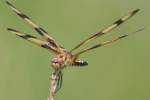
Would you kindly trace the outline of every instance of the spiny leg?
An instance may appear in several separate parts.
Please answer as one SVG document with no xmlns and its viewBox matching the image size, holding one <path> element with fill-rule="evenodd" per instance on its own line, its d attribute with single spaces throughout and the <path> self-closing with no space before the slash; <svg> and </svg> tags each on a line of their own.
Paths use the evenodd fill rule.
<svg viewBox="0 0 150 100">
<path fill-rule="evenodd" d="M 124 22 L 130 18 L 134 15 L 140 10 L 138 9 L 135 10 L 129 13 L 125 16 L 116 21 L 112 24 L 109 26 L 105 28 L 101 31 L 97 33 L 86 39 L 72 49 L 71 52 L 75 50 L 81 46 L 81 45 L 85 44 L 94 39 L 108 32 L 109 32 Z"/>
<path fill-rule="evenodd" d="M 53 38 L 48 35 L 48 32 L 47 32 L 42 28 L 36 24 L 30 19 L 32 18 L 30 18 L 19 10 L 13 5 L 9 2 L 7 1 L 6 0 L 6 4 L 8 4 L 15 13 L 29 24 L 43 37 L 50 43 L 51 46 L 52 44 L 53 48 L 59 48 L 58 44 L 57 44 Z"/>
<path fill-rule="evenodd" d="M 47 41 L 43 41 L 36 37 L 25 33 L 19 31 L 11 28 L 8 28 L 8 32 L 9 31 L 24 39 L 29 41 L 37 45 L 39 45 L 39 46 L 49 50 L 51 50 L 55 52 L 57 51 L 54 50 L 50 48 L 52 47 L 50 47 L 48 42 Z"/>
<path fill-rule="evenodd" d="M 108 44 L 113 43 L 119 40 L 131 35 L 143 30 L 145 29 L 143 28 L 142 28 L 138 30 L 128 34 L 125 34 L 114 39 L 108 41 L 102 42 L 89 48 L 83 50 L 75 54 L 76 58 L 77 57 L 81 54 L 83 53 L 97 48 Z"/>
</svg>

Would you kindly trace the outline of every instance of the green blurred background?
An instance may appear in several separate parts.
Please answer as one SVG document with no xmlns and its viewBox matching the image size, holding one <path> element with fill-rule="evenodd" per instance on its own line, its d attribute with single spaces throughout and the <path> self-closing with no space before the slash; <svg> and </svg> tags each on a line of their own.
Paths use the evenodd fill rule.
<svg viewBox="0 0 150 100">
<path fill-rule="evenodd" d="M 127 32 L 131 32 L 145 26 L 147 28 L 138 34 L 132 36 L 124 39 L 116 43 L 109 45 L 103 47 L 84 54 L 80 58 L 88 61 L 89 65 L 84 68 L 68 68 L 64 70 L 64 75 L 63 86 L 56 96 L 56 100 L 150 100 L 150 43 L 150 32 L 149 28 L 150 24 L 149 21 L 150 15 L 149 10 L 150 8 L 148 0 L 11 0 L 11 2 L 24 12 L 40 25 L 46 29 L 55 39 L 65 47 L 69 49 L 73 47 L 82 40 L 103 28 L 133 9 L 139 8 L 142 10 L 137 15 L 110 33 L 90 43 L 90 45 L 95 44 L 99 41 L 107 40 Z M 6 31 L 6 27 L 11 27 L 31 34 L 37 36 L 37 33 L 32 30 L 32 29 L 10 10 L 3 0 L 1 0 L 0 3 L 0 100 L 46 100 L 48 93 L 49 77 L 53 70 L 50 65 L 50 61 L 54 55 L 45 50 L 25 41 Z M 83 47 L 90 46 L 87 45 Z"/>
</svg>

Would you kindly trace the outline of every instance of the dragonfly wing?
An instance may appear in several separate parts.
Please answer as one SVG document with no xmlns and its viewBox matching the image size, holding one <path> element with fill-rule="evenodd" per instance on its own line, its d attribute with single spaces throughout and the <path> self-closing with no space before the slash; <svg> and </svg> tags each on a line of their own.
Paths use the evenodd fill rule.
<svg viewBox="0 0 150 100">
<path fill-rule="evenodd" d="M 59 51 L 61 47 L 57 44 L 57 43 L 52 37 L 48 35 L 48 32 L 47 32 L 42 28 L 34 22 L 32 21 L 30 17 L 29 17 L 25 14 L 23 13 L 19 10 L 13 5 L 9 2 L 7 1 L 6 0 L 6 4 L 8 4 L 13 11 L 20 17 L 24 20 L 30 25 L 34 28 L 35 31 L 39 33 L 42 37 L 46 39 L 46 41 L 48 41 L 52 48 L 55 48 L 55 50 Z"/>
<path fill-rule="evenodd" d="M 83 50 L 82 50 L 75 54 L 76 56 L 76 57 L 83 53 L 84 53 L 91 50 L 95 49 L 99 47 L 101 47 L 105 45 L 113 43 L 128 36 L 132 35 L 140 31 L 144 30 L 144 28 L 142 28 L 138 30 L 130 33 L 126 34 L 123 35 L 118 37 L 111 40 L 105 41 L 93 46 L 89 48 L 87 48 Z"/>
<path fill-rule="evenodd" d="M 95 34 L 81 42 L 71 50 L 71 52 L 75 50 L 81 46 L 81 45 L 85 44 L 94 39 L 104 34 L 109 32 L 124 22 L 130 18 L 134 15 L 140 10 L 138 9 L 135 10 L 129 13 L 125 16 L 116 21 L 112 24 L 109 26 L 105 28 L 99 32 Z"/>
<path fill-rule="evenodd" d="M 14 29 L 10 28 L 8 28 L 8 32 L 9 31 L 24 39 L 29 41 L 30 42 L 31 42 L 39 46 L 52 51 L 55 53 L 59 53 L 57 52 L 55 51 L 57 50 L 52 49 L 51 45 L 49 45 L 49 42 L 45 41 L 42 40 L 34 36 L 24 33 Z"/>
</svg>

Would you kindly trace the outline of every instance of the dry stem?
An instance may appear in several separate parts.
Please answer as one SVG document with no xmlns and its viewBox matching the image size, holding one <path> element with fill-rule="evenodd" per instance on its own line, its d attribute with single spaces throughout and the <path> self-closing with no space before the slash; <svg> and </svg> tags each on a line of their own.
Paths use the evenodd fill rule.
<svg viewBox="0 0 150 100">
<path fill-rule="evenodd" d="M 47 100 L 54 100 L 54 97 L 56 93 L 57 84 L 58 80 L 58 76 L 56 74 L 52 74 L 49 80 L 50 81 L 49 84 L 50 82 L 49 87 L 49 95 Z"/>
</svg>

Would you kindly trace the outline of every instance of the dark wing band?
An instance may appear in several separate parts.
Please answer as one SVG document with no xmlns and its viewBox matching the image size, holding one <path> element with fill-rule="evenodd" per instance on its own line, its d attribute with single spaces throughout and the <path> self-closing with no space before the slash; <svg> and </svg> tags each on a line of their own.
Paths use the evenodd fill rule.
<svg viewBox="0 0 150 100">
<path fill-rule="evenodd" d="M 77 58 L 80 54 L 81 54 L 86 52 L 97 48 L 105 45 L 113 43 L 128 36 L 132 35 L 140 31 L 144 30 L 144 28 L 142 28 L 138 30 L 128 34 L 125 34 L 114 39 L 108 41 L 102 42 L 89 48 L 83 50 L 75 54 Z"/>
<path fill-rule="evenodd" d="M 109 32 L 124 22 L 130 18 L 134 15 L 140 10 L 138 9 L 135 10 L 129 13 L 125 16 L 116 21 L 112 24 L 109 26 L 105 28 L 101 31 L 97 33 L 86 39 L 72 49 L 71 52 L 75 50 L 81 46 L 81 45 L 85 44 L 94 39 L 108 32 Z"/>
<path fill-rule="evenodd" d="M 35 31 L 39 33 L 42 37 L 46 39 L 46 41 L 48 41 L 52 48 L 59 49 L 61 48 L 59 46 L 54 39 L 48 35 L 48 32 L 47 32 L 42 28 L 36 24 L 30 19 L 32 18 L 30 18 L 19 10 L 13 5 L 9 2 L 7 1 L 6 0 L 6 4 L 8 4 L 13 11 L 20 17 L 24 20 L 35 29 Z"/>
<path fill-rule="evenodd" d="M 10 28 L 8 28 L 8 32 L 9 31 L 24 39 L 29 41 L 39 46 L 52 51 L 55 53 L 59 53 L 55 50 L 51 49 L 51 45 L 49 45 L 49 42 L 45 41 L 43 41 L 40 39 L 34 36 L 27 34 L 24 33 L 14 29 Z"/>
</svg>

